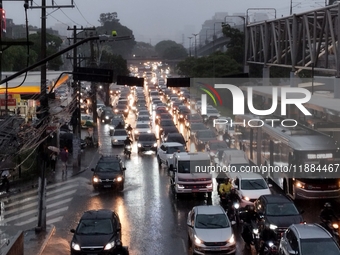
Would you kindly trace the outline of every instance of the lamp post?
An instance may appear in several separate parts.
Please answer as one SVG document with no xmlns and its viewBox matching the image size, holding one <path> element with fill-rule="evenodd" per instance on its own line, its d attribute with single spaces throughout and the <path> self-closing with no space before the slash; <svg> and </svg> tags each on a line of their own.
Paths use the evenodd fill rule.
<svg viewBox="0 0 340 255">
<path fill-rule="evenodd" d="M 189 55 L 191 58 L 191 41 L 192 37 L 188 37 L 189 41 Z"/>
<path fill-rule="evenodd" d="M 195 38 L 195 42 L 194 40 L 195 44 L 195 58 L 197 58 L 197 40 L 196 39 L 198 34 L 192 34 Z"/>
</svg>

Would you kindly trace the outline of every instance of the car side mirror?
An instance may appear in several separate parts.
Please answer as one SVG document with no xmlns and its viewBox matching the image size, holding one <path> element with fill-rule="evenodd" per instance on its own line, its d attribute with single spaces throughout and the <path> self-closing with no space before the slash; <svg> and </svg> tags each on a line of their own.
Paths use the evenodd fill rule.
<svg viewBox="0 0 340 255">
<path fill-rule="evenodd" d="M 126 169 L 126 167 L 124 167 L 121 169 L 125 171 Z"/>
<path fill-rule="evenodd" d="M 75 229 L 71 229 L 70 231 L 71 233 L 75 233 Z"/>
<path fill-rule="evenodd" d="M 94 171 L 94 168 L 91 168 L 91 171 Z"/>
</svg>

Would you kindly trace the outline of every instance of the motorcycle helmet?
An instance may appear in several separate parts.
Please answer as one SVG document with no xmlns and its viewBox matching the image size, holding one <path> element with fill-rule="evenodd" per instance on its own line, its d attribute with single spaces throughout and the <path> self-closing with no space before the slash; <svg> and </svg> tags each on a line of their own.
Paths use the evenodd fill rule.
<svg viewBox="0 0 340 255">
<path fill-rule="evenodd" d="M 325 208 L 331 208 L 332 207 L 330 203 L 328 202 L 327 201 L 324 205 Z"/>
</svg>

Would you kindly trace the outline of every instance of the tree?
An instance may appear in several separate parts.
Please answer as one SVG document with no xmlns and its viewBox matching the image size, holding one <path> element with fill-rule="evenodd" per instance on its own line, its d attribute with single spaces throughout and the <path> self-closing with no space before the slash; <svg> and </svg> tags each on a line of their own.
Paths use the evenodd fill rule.
<svg viewBox="0 0 340 255">
<path fill-rule="evenodd" d="M 175 45 L 165 49 L 163 52 L 162 58 L 170 60 L 179 59 L 183 59 L 187 57 L 188 55 L 187 50 L 180 44 L 176 44 L 178 45 Z"/>
<path fill-rule="evenodd" d="M 35 63 L 38 59 L 38 55 L 36 52 L 31 50 L 29 53 L 28 63 L 27 60 L 27 54 L 28 50 L 27 47 L 21 46 L 12 46 L 7 49 L 3 51 L 2 60 L 2 66 L 4 71 L 18 71 L 23 69 Z"/>
<path fill-rule="evenodd" d="M 154 46 L 151 45 L 151 44 L 143 42 L 137 42 L 134 47 L 132 51 L 132 54 L 136 56 L 143 57 L 150 57 L 157 56 L 157 54 L 155 50 Z"/>
<path fill-rule="evenodd" d="M 104 26 L 106 22 L 119 21 L 119 19 L 117 19 L 118 15 L 117 12 L 112 12 L 114 13 L 104 13 L 100 14 L 100 17 L 98 21 L 100 22 L 101 26 Z"/>
<path fill-rule="evenodd" d="M 112 54 L 106 51 L 103 51 L 101 61 L 99 67 L 99 68 L 108 69 L 112 69 L 114 72 L 114 79 L 116 79 L 117 75 L 127 76 L 129 73 L 129 71 L 127 67 L 127 61 L 124 59 L 119 55 Z"/>
<path fill-rule="evenodd" d="M 179 45 L 183 47 L 182 45 L 178 44 L 174 41 L 170 40 L 165 40 L 160 42 L 155 45 L 155 49 L 158 55 L 158 56 L 163 58 L 164 54 L 166 51 L 166 50 L 170 48 L 179 46 Z M 186 55 L 187 57 L 187 54 Z"/>
</svg>

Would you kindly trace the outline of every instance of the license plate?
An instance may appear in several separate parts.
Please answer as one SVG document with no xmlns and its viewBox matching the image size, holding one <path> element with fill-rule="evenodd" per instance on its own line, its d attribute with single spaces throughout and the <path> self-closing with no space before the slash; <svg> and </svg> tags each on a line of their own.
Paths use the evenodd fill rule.
<svg viewBox="0 0 340 255">
<path fill-rule="evenodd" d="M 193 189 L 192 192 L 199 192 L 199 189 Z"/>
<path fill-rule="evenodd" d="M 211 250 L 221 250 L 221 248 L 219 247 L 210 247 Z"/>
<path fill-rule="evenodd" d="M 110 185 L 104 185 L 104 188 L 108 188 L 112 186 Z"/>
</svg>

